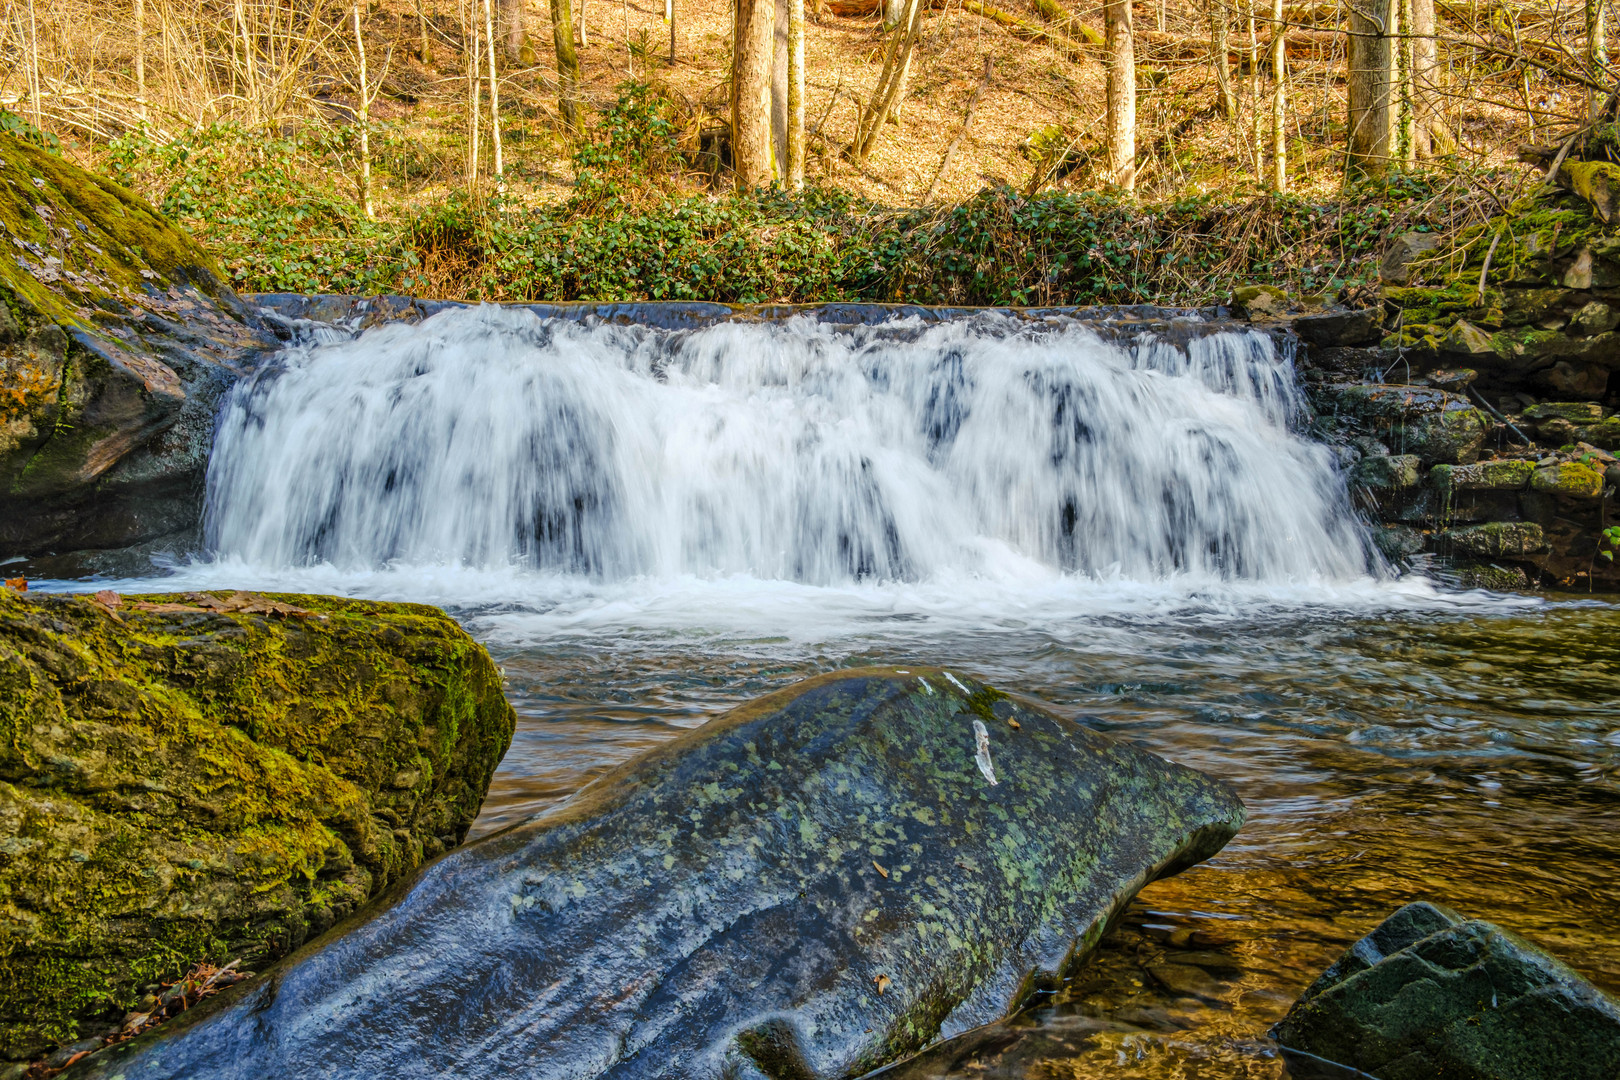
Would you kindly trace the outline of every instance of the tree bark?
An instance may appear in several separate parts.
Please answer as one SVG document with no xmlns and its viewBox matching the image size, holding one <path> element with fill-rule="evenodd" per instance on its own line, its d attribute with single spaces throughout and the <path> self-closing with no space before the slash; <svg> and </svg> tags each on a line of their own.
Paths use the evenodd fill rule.
<svg viewBox="0 0 1620 1080">
<path fill-rule="evenodd" d="M 1390 163 L 1392 54 L 1388 25 L 1394 12 L 1390 0 L 1355 0 L 1350 5 L 1347 90 L 1348 106 L 1348 158 L 1352 167 L 1371 172 L 1382 171 Z"/>
<path fill-rule="evenodd" d="M 674 0 L 665 0 L 665 20 L 669 30 L 669 64 L 674 65 L 676 61 L 676 29 Z"/>
<path fill-rule="evenodd" d="M 771 115 L 773 170 L 776 179 L 786 184 L 787 177 L 790 77 L 790 0 L 773 0 L 773 32 L 771 80 Z"/>
<path fill-rule="evenodd" d="M 787 142 L 787 181 L 790 188 L 800 190 L 804 185 L 805 155 L 805 103 L 804 0 L 790 0 L 789 21 L 788 137 Z"/>
<path fill-rule="evenodd" d="M 580 127 L 580 117 L 577 100 L 577 87 L 580 80 L 580 67 L 574 44 L 573 14 L 570 0 L 550 0 L 553 36 L 559 85 L 559 112 L 564 124 L 570 131 L 577 132 Z"/>
<path fill-rule="evenodd" d="M 1136 179 L 1135 111 L 1136 101 L 1132 15 L 1130 0 L 1106 0 L 1104 8 L 1107 61 L 1106 103 L 1110 164 L 1109 182 L 1126 192 L 1134 192 Z"/>
<path fill-rule="evenodd" d="M 465 7 L 464 38 L 467 44 L 466 71 L 468 82 L 468 158 L 467 179 L 470 187 L 477 183 L 479 168 L 481 105 L 481 81 L 479 75 L 479 20 L 477 16 L 476 0 L 468 0 Z"/>
<path fill-rule="evenodd" d="M 1272 188 L 1279 193 L 1287 192 L 1286 105 L 1287 79 L 1283 0 L 1273 0 L 1272 17 L 1273 26 L 1271 59 L 1274 81 L 1274 91 L 1272 105 L 1272 153 L 1273 157 Z"/>
<path fill-rule="evenodd" d="M 505 34 L 505 58 L 509 64 L 531 65 L 534 61 L 533 49 L 528 46 L 526 31 L 526 7 L 525 0 L 501 0 L 501 19 Z"/>
<path fill-rule="evenodd" d="M 732 73 L 732 154 L 737 186 L 744 190 L 768 186 L 773 176 L 771 117 L 771 77 L 773 62 L 775 0 L 735 0 Z"/>
</svg>

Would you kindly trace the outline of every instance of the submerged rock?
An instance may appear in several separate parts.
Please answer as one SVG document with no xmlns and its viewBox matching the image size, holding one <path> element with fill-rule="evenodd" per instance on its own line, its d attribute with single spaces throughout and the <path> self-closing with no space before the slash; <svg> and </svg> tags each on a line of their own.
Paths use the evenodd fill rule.
<svg viewBox="0 0 1620 1080">
<path fill-rule="evenodd" d="M 0 1058 L 20 1058 L 112 1028 L 150 984 L 176 978 L 198 960 L 256 966 L 296 947 L 465 835 L 512 734 L 514 717 L 502 694 L 499 674 L 483 650 L 443 613 L 429 607 L 308 597 L 202 594 L 157 597 L 41 596 L 0 589 Z"/>
<path fill-rule="evenodd" d="M 855 1076 L 932 1042 L 1006 1015 L 1092 950 L 1109 922 L 1144 884 L 1215 854 L 1243 822 L 1243 806 L 1224 784 L 940 670 L 868 669 L 825 674 L 736 710 L 611 772 L 557 811 L 453 853 L 427 869 L 393 907 L 192 1016 L 187 1027 L 112 1048 L 74 1075 L 146 1080 L 316 1075 L 327 1077 L 767 1077 L 790 1080 Z"/>
<path fill-rule="evenodd" d="M 1610 1080 L 1620 1074 L 1620 1005 L 1585 982 L 1573 971 L 1526 940 L 1488 922 L 1468 919 L 1440 905 L 1418 902 L 1398 910 L 1353 947 L 1310 986 L 1271 1034 L 1281 1045 L 1388 1080 L 1425 1080 L 1451 1076 L 1462 1080 Z"/>
</svg>

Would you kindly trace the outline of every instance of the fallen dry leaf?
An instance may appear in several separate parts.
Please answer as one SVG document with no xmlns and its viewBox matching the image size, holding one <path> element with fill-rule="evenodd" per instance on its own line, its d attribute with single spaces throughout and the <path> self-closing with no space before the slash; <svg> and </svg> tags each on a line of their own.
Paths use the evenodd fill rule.
<svg viewBox="0 0 1620 1080">
<path fill-rule="evenodd" d="M 891 986 L 891 981 L 887 975 L 879 974 L 873 980 L 877 988 L 877 992 L 880 996 Z"/>
<path fill-rule="evenodd" d="M 27 578 L 19 577 L 5 580 L 5 586 L 20 592 L 26 592 L 28 588 Z"/>
<path fill-rule="evenodd" d="M 1016 719 L 1009 717 L 1008 722 L 1011 728 L 1015 730 L 1020 730 L 1021 726 Z"/>
<path fill-rule="evenodd" d="M 889 872 L 881 865 L 874 860 L 873 859 L 872 865 L 883 878 L 887 879 L 889 876 Z"/>
</svg>

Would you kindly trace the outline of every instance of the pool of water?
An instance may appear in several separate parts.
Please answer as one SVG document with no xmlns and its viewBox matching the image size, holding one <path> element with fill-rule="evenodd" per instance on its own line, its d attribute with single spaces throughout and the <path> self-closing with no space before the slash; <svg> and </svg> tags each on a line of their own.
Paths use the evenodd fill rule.
<svg viewBox="0 0 1620 1080">
<path fill-rule="evenodd" d="M 1523 933 L 1611 992 L 1620 982 L 1620 609 L 1602 602 L 1527 604 L 1477 597 L 1464 604 L 1432 603 L 1360 610 L 1160 604 L 1089 615 L 990 620 L 991 630 L 902 610 L 846 616 L 833 631 L 784 616 L 781 633 L 679 629 L 650 617 L 544 623 L 512 607 L 487 602 L 459 613 L 503 665 L 519 726 L 473 834 L 486 834 L 563 799 L 612 765 L 740 703 L 819 671 L 867 663 L 951 665 L 1101 730 L 1231 781 L 1249 806 L 1249 824 L 1217 859 L 1148 888 L 1063 992 L 1017 1019 L 945 1045 L 891 1071 L 894 1078 L 1015 1077 L 1273 1078 L 1290 1074 L 1264 1032 L 1337 954 L 1393 909 L 1416 898 L 1438 901 Z"/>
</svg>

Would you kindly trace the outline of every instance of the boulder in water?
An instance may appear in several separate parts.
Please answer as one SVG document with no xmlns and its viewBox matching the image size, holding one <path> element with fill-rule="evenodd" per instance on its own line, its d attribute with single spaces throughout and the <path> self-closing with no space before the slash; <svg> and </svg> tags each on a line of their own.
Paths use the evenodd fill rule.
<svg viewBox="0 0 1620 1080">
<path fill-rule="evenodd" d="M 498 672 L 482 649 L 441 611 L 418 605 L 248 594 L 43 596 L 0 589 L 0 1058 L 22 1058 L 114 1028 L 147 984 L 176 979 L 197 961 L 257 966 L 296 947 L 465 836 L 515 726 Z"/>
<path fill-rule="evenodd" d="M 393 906 L 182 1020 L 187 1026 L 109 1049 L 75 1075 L 143 1080 L 309 1076 L 360 1078 L 670 1077 L 812 1079 L 856 1076 L 933 1042 L 1008 1014 L 1092 951 L 1108 924 L 1143 885 L 1215 854 L 1242 824 L 1243 806 L 1225 784 L 939 669 L 830 672 L 738 709 L 607 774 L 559 810 L 454 852 L 425 870 Z"/>
<path fill-rule="evenodd" d="M 1355 945 L 1314 983 L 1270 1033 L 1284 1047 L 1362 1071 L 1382 1080 L 1428 1080 L 1437 1076 L 1461 1080 L 1611 1080 L 1620 1074 L 1620 1005 L 1588 984 L 1566 966 L 1521 937 L 1485 921 L 1468 919 L 1441 905 L 1419 902 L 1401 908 Z"/>
</svg>

